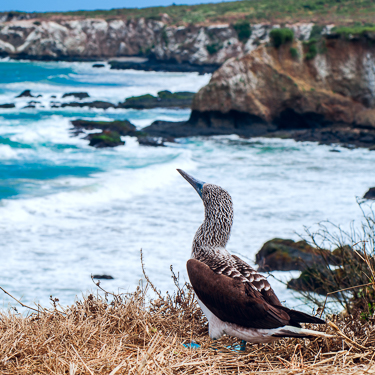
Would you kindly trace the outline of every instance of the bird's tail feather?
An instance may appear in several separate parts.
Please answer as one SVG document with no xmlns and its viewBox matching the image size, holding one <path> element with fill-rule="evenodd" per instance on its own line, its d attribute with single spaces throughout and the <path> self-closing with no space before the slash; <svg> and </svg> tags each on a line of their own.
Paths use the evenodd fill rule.
<svg viewBox="0 0 375 375">
<path fill-rule="evenodd" d="M 330 335 L 323 332 L 317 331 L 301 328 L 290 326 L 285 326 L 275 330 L 275 332 L 271 335 L 274 337 L 285 337 L 306 338 L 319 337 L 323 337 L 327 338 L 334 337 L 333 335 Z"/>
<path fill-rule="evenodd" d="M 300 323 L 305 323 L 322 324 L 326 324 L 326 322 L 322 319 L 318 318 L 318 317 L 307 314 L 300 311 L 289 309 L 284 306 L 277 306 L 277 308 L 281 309 L 287 312 L 291 319 L 291 322 Z"/>
</svg>

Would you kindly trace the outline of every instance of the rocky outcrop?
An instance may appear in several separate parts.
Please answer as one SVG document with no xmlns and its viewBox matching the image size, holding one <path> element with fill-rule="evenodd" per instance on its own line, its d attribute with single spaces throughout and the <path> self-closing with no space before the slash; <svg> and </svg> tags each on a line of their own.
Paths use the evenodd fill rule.
<svg viewBox="0 0 375 375">
<path fill-rule="evenodd" d="M 138 56 L 151 57 L 150 61 L 139 68 L 147 70 L 160 68 L 160 62 L 167 64 L 161 69 L 186 69 L 182 71 L 196 70 L 201 71 L 201 66 L 207 66 L 207 72 L 211 72 L 231 57 L 240 57 L 256 48 L 260 43 L 267 42 L 269 38 L 269 31 L 278 25 L 264 24 L 252 25 L 250 38 L 244 38 L 234 26 L 228 23 L 205 26 L 197 25 L 176 26 L 168 24 L 168 19 L 158 20 L 142 18 L 136 19 L 123 19 L 119 18 L 108 20 L 98 18 L 86 19 L 56 17 L 48 19 L 44 18 L 38 19 L 34 17 L 33 19 L 5 17 L 0 23 L 0 55 L 8 55 L 14 58 L 24 58 L 54 60 L 88 60 L 103 59 L 130 56 Z M 294 30 L 297 37 L 304 39 L 309 37 L 313 24 L 297 24 L 291 26 Z M 128 62 L 115 61 L 111 62 L 112 68 L 129 68 Z"/>
<path fill-rule="evenodd" d="M 256 263 L 259 266 L 258 271 L 263 272 L 267 271 L 267 272 L 276 270 L 281 271 L 301 270 L 302 271 L 309 267 L 313 267 L 314 265 L 323 263 L 333 265 L 337 264 L 337 260 L 329 250 L 319 249 L 312 247 L 305 241 L 301 241 L 295 242 L 289 239 L 283 239 L 275 238 L 265 243 L 256 255 Z"/>
<path fill-rule="evenodd" d="M 71 122 L 74 127 L 74 133 L 78 134 L 85 130 L 91 130 L 98 129 L 104 131 L 109 131 L 116 132 L 120 135 L 124 136 L 129 135 L 135 135 L 136 127 L 131 123 L 127 120 L 107 121 L 93 121 L 77 119 Z"/>
<path fill-rule="evenodd" d="M 191 122 L 198 126 L 215 128 L 225 126 L 234 129 L 262 124 L 266 124 L 263 135 L 272 132 L 294 131 L 293 136 L 302 140 L 321 140 L 324 135 L 326 139 L 325 144 L 343 139 L 345 143 L 353 143 L 363 147 L 375 144 L 375 51 L 372 44 L 375 40 L 375 35 L 367 34 L 351 38 L 329 35 L 318 42 L 314 41 L 305 43 L 298 40 L 276 48 L 271 45 L 262 45 L 250 53 L 240 58 L 230 59 L 218 70 L 214 73 L 210 82 L 196 94 L 193 101 Z M 313 43 L 315 54 L 311 53 Z M 328 128 L 328 133 L 323 134 Z"/>
<path fill-rule="evenodd" d="M 70 97 L 74 97 L 80 99 L 82 99 L 90 97 L 88 93 L 84 92 L 69 92 L 71 93 L 67 93 L 63 94 L 62 98 Z"/>
<path fill-rule="evenodd" d="M 121 140 L 120 134 L 114 131 L 109 130 L 105 130 L 101 133 L 94 133 L 87 135 L 86 139 L 90 140 L 89 145 L 90 146 L 97 148 L 115 147 L 118 146 L 123 145 L 126 143 L 125 142 Z"/>
<path fill-rule="evenodd" d="M 98 129 L 102 131 L 101 133 L 90 133 L 84 138 L 90 141 L 89 145 L 97 148 L 110 147 L 114 147 L 125 144 L 125 142 L 121 140 L 121 136 L 132 136 L 137 138 L 139 144 L 143 146 L 164 147 L 164 141 L 173 141 L 173 139 L 169 139 L 157 136 L 156 137 L 144 131 L 137 131 L 135 126 L 127 120 L 105 121 L 93 121 L 77 119 L 70 122 L 73 124 L 72 134 L 77 136 L 86 131 Z"/>
<path fill-rule="evenodd" d="M 178 92 L 172 93 L 166 90 L 164 91 L 159 91 L 157 97 L 152 95 L 148 94 L 140 96 L 136 96 L 127 98 L 123 103 L 118 103 L 118 108 L 148 109 L 161 107 L 164 108 L 172 108 L 176 107 L 183 108 L 190 108 L 194 94 L 193 92 Z"/>
<path fill-rule="evenodd" d="M 370 188 L 365 194 L 363 198 L 366 199 L 368 199 L 375 200 L 375 187 L 371 188 Z"/>
<path fill-rule="evenodd" d="M 77 107 L 81 108 L 85 107 L 101 109 L 116 108 L 116 105 L 113 104 L 109 102 L 103 101 L 95 101 L 91 102 L 73 102 L 65 103 L 61 104 L 61 107 Z"/>
<path fill-rule="evenodd" d="M 25 90 L 17 96 L 16 97 L 16 98 L 27 97 L 37 97 L 31 94 L 31 90 Z"/>
<path fill-rule="evenodd" d="M 173 60 L 177 62 L 188 62 L 192 64 L 220 64 L 230 57 L 235 56 L 244 51 L 244 44 L 238 40 L 236 32 L 230 24 L 204 27 L 197 26 L 181 27 L 170 26 L 160 21 L 140 18 L 130 20 L 122 19 L 106 20 L 102 19 L 44 20 L 10 20 L 1 24 L 0 37 L 0 52 L 15 57 L 24 57 L 40 59 L 66 59 L 77 60 L 119 57 L 123 56 L 148 55 L 152 54 L 157 60 Z M 206 46 L 217 43 L 220 47 L 217 53 L 209 53 Z"/>
<path fill-rule="evenodd" d="M 178 62 L 175 60 L 169 60 L 165 61 L 161 60 L 157 60 L 153 57 L 143 62 L 131 61 L 110 61 L 108 62 L 112 69 L 123 70 L 129 69 L 136 70 L 148 71 L 171 72 L 197 72 L 201 75 L 208 73 L 212 73 L 220 67 L 220 64 L 207 64 L 201 65 L 196 63 L 192 64 L 188 62 Z"/>
</svg>

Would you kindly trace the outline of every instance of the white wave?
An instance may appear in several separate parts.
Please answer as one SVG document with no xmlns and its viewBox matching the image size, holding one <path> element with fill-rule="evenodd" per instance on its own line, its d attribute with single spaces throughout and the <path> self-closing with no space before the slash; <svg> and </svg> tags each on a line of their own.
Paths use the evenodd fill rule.
<svg viewBox="0 0 375 375">
<path fill-rule="evenodd" d="M 9 145 L 1 145 L 0 143 L 0 159 L 13 159 L 17 157 L 18 156 L 16 151 L 12 149 Z"/>
</svg>

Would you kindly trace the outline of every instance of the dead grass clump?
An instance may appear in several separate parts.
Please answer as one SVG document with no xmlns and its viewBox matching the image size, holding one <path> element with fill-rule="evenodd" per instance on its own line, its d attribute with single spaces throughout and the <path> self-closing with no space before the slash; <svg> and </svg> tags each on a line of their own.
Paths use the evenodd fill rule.
<svg viewBox="0 0 375 375">
<path fill-rule="evenodd" d="M 55 299 L 50 310 L 42 309 L 26 317 L 15 312 L 0 313 L 0 371 L 1 375 L 42 374 L 107 374 L 240 374 L 258 373 L 291 374 L 299 373 L 310 374 L 353 374 L 371 370 L 375 353 L 375 328 L 372 320 L 363 322 L 352 316 L 341 318 L 337 316 L 330 317 L 340 332 L 335 338 L 310 340 L 284 339 L 272 344 L 258 345 L 248 344 L 246 352 L 239 354 L 227 347 L 236 344 L 236 339 L 228 337 L 213 342 L 208 338 L 207 322 L 195 301 L 193 291 L 189 285 L 179 286 L 175 275 L 176 291 L 173 295 L 159 295 L 156 300 L 147 301 L 148 284 L 144 289 L 138 287 L 133 294 L 113 294 L 103 291 L 103 295 L 90 295 L 71 306 L 62 308 Z M 194 340 L 201 345 L 200 349 L 187 349 L 182 344 Z M 310 326 L 309 328 L 335 333 L 330 326 Z"/>
</svg>

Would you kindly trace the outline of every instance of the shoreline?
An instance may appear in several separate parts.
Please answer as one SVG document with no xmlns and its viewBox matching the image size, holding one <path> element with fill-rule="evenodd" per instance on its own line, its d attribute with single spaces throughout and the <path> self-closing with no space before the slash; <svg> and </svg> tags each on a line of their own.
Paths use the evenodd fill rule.
<svg viewBox="0 0 375 375">
<path fill-rule="evenodd" d="M 201 75 L 206 74 L 211 74 L 221 67 L 222 64 L 192 64 L 188 62 L 179 63 L 173 59 L 165 60 L 158 60 L 154 58 L 146 58 L 142 56 L 100 57 L 101 56 L 85 58 L 81 56 L 61 56 L 57 57 L 47 56 L 35 56 L 18 54 L 16 55 L 0 53 L 0 59 L 8 58 L 14 61 L 37 62 L 74 62 L 101 63 L 105 63 L 109 65 L 112 70 L 135 70 L 161 72 L 180 72 L 182 73 L 197 72 Z"/>
</svg>

